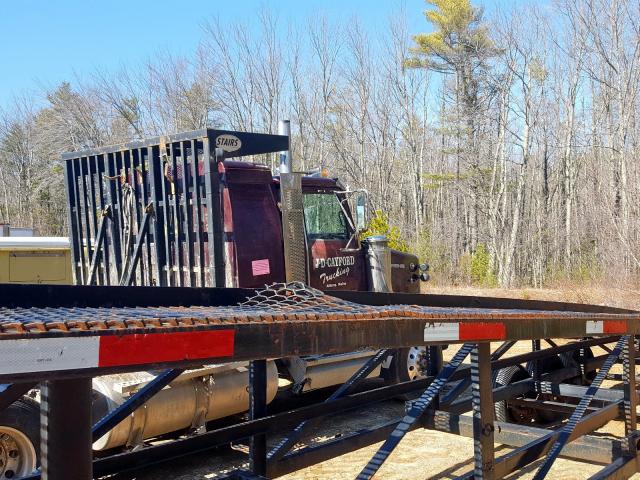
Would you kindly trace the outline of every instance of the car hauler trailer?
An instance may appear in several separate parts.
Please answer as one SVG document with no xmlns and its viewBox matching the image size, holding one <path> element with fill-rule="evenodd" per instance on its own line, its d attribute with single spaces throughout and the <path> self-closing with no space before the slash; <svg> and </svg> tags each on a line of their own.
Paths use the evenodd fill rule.
<svg viewBox="0 0 640 480">
<path fill-rule="evenodd" d="M 251 472 L 237 472 L 228 478 L 272 478 L 377 442 L 385 442 L 356 478 L 366 480 L 376 474 L 407 432 L 416 428 L 429 428 L 473 437 L 474 468 L 460 478 L 500 478 L 519 471 L 544 456 L 534 478 L 544 479 L 558 455 L 606 464 L 594 478 L 627 478 L 639 470 L 635 364 L 637 353 L 635 338 L 640 332 L 640 313 L 597 306 L 489 298 L 361 292 L 332 292 L 331 296 L 299 284 L 279 284 L 257 291 L 223 288 L 204 289 L 14 285 L 0 285 L 3 307 L 0 311 L 0 381 L 10 385 L 0 396 L 0 410 L 38 382 L 42 385 L 42 470 L 28 478 L 83 480 L 137 468 L 250 437 Z M 184 370 L 200 364 L 250 361 L 251 415 L 247 421 L 122 453 L 93 458 L 91 444 L 164 389 Z M 266 416 L 267 362 L 269 358 L 355 351 L 372 348 L 377 352 L 325 402 Z M 353 394 L 351 389 L 388 356 L 388 350 L 419 344 L 436 347 L 445 343 L 458 351 L 438 373 L 419 380 Z M 311 430 L 321 417 L 356 407 L 373 409 L 380 400 L 418 389 L 423 393 L 409 405 L 406 417 L 291 451 L 305 430 Z M 144 369 L 160 369 L 164 371 L 105 417 L 91 421 L 92 377 Z M 550 371 L 534 370 L 532 376 L 506 385 L 492 386 L 491 373 L 532 361 L 539 366 L 555 356 L 602 347 L 604 354 L 587 359 L 582 355 L 575 364 Z M 539 411 L 563 411 L 568 421 L 544 428 L 493 420 L 495 402 L 529 403 Z M 624 432 L 618 439 L 590 434 L 614 419 L 624 420 Z M 621 363 L 620 389 L 601 388 L 615 364 Z M 515 341 L 532 341 L 532 351 L 511 357 L 503 355 Z M 15 447 L 0 440 L 0 460 L 16 463 Z M 268 448 L 264 437 L 270 432 L 289 432 L 285 439 Z M 494 442 L 514 447 L 507 454 L 495 456 Z M 556 345 L 554 338 L 570 339 L 567 345 Z M 583 386 L 574 380 L 588 378 L 591 383 Z M 500 342 L 500 347 L 491 349 L 489 342 Z M 551 347 L 541 349 L 543 340 Z"/>
</svg>

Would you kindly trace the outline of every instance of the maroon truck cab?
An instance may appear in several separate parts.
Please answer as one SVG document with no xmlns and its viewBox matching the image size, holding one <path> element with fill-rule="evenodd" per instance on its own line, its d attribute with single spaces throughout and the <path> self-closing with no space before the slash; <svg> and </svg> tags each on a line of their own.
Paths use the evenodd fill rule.
<svg viewBox="0 0 640 480">
<path fill-rule="evenodd" d="M 256 287 L 285 280 L 285 266 L 281 214 L 279 204 L 279 179 L 272 176 L 268 167 L 250 163 L 227 160 L 219 165 L 222 187 L 227 286 L 242 287 Z M 313 287 L 323 290 L 368 290 L 365 255 L 354 234 L 350 211 L 341 193 L 343 189 L 335 179 L 319 177 L 303 177 L 302 182 L 307 250 L 307 267 L 308 283 Z M 392 279 L 394 292 L 419 292 L 419 283 L 412 272 L 419 259 L 413 255 L 392 251 Z"/>
<path fill-rule="evenodd" d="M 258 287 L 285 280 L 285 256 L 282 213 L 280 207 L 280 179 L 272 175 L 269 167 L 246 161 L 257 155 L 268 155 L 279 152 L 281 162 L 288 158 L 289 136 L 211 129 L 204 129 L 63 154 L 74 282 L 87 285 L 145 285 L 199 287 Z M 369 290 L 370 261 L 358 239 L 347 200 L 353 200 L 336 179 L 307 176 L 301 182 L 302 205 L 295 205 L 296 214 L 302 210 L 304 226 L 304 264 L 307 283 L 322 290 Z M 398 292 L 418 292 L 420 284 L 416 270 L 417 257 L 392 251 L 392 289 Z"/>
</svg>

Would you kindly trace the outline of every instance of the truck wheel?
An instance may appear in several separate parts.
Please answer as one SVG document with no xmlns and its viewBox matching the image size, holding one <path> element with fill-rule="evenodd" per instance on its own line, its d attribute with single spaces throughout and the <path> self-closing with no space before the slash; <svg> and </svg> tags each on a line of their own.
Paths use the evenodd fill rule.
<svg viewBox="0 0 640 480">
<path fill-rule="evenodd" d="M 389 384 L 398 383 L 425 377 L 427 364 L 425 347 L 411 347 L 409 348 L 402 348 L 395 351 L 390 365 L 385 374 L 385 379 Z"/>
<path fill-rule="evenodd" d="M 507 400 L 496 402 L 494 407 L 495 415 L 495 420 L 503 422 L 508 422 L 522 424 L 532 424 L 536 419 L 535 411 L 533 409 L 525 408 L 509 404 Z M 498 370 L 493 373 L 493 387 L 496 388 L 508 385 L 531 377 L 527 370 L 518 365 L 515 365 Z"/>
<path fill-rule="evenodd" d="M 31 473 L 37 468 L 39 461 L 40 421 L 39 414 L 39 404 L 30 398 L 24 397 L 0 412 L 0 479 L 20 478 Z"/>
<path fill-rule="evenodd" d="M 412 347 L 408 348 L 403 348 L 395 350 L 389 368 L 383 370 L 383 376 L 386 384 L 390 385 L 412 380 L 423 378 L 426 376 L 426 372 L 427 364 L 425 347 Z M 411 400 L 416 398 L 416 393 L 401 394 L 397 398 L 403 400 Z"/>
</svg>

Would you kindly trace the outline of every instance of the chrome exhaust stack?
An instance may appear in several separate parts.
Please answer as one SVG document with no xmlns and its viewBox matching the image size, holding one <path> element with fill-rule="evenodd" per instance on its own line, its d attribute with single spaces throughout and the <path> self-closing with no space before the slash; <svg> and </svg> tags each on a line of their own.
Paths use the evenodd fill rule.
<svg viewBox="0 0 640 480">
<path fill-rule="evenodd" d="M 391 251 L 388 244 L 388 238 L 383 235 L 369 236 L 363 241 L 367 263 L 367 280 L 370 291 L 388 293 L 393 292 L 392 283 L 392 272 Z"/>
</svg>

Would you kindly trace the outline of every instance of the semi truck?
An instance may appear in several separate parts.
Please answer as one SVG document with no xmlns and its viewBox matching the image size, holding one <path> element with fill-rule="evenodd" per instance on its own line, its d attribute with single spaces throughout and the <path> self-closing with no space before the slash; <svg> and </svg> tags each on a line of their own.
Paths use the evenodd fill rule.
<svg viewBox="0 0 640 480">
<path fill-rule="evenodd" d="M 368 290 L 419 293 L 421 282 L 428 280 L 428 266 L 419 262 L 418 256 L 390 249 L 382 236 L 359 239 L 366 220 L 366 191 L 349 189 L 338 180 L 317 172 L 292 172 L 288 122 L 282 122 L 278 135 L 207 129 L 64 154 L 71 262 L 74 283 L 88 285 L 119 285 L 262 288 L 273 283 L 299 281 L 321 290 Z M 137 447 L 147 440 L 173 432 L 202 432 L 208 422 L 248 410 L 248 363 L 206 365 L 185 372 L 94 444 L 94 451 Z M 298 394 L 343 383 L 376 352 L 364 351 L 341 354 L 268 360 L 267 402 L 284 390 Z M 38 390 L 33 391 L 0 413 L 0 478 L 29 473 L 37 464 L 38 438 Z M 157 376 L 158 372 L 148 371 L 95 377 L 93 415 L 97 421 Z M 406 381 L 423 375 L 427 362 L 423 346 L 394 351 L 370 376 L 381 376 L 388 382 Z"/>
</svg>

